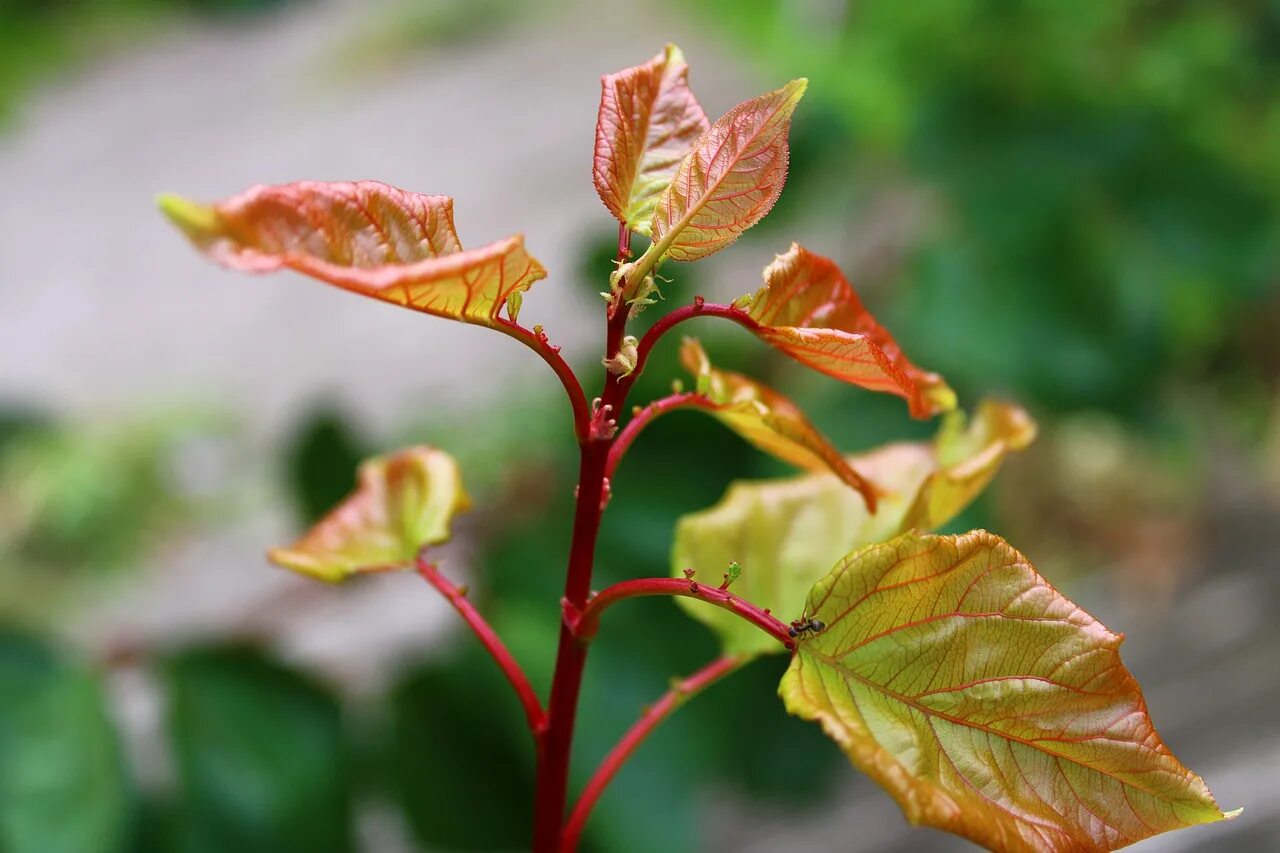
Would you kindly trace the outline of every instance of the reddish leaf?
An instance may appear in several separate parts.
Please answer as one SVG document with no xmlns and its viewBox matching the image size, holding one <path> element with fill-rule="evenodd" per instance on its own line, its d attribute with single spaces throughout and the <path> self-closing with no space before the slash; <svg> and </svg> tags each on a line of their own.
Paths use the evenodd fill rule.
<svg viewBox="0 0 1280 853">
<path fill-rule="evenodd" d="M 520 234 L 464 252 L 453 229 L 451 197 L 415 194 L 376 182 L 340 183 L 300 182 L 275 186 L 259 186 L 212 206 L 202 206 L 171 195 L 160 198 L 161 208 L 202 251 L 224 266 L 258 274 L 287 267 L 351 291 L 432 314 L 490 327 L 505 322 L 497 316 L 505 304 L 510 320 L 516 320 L 521 293 L 546 274 L 541 264 L 526 253 Z"/>
<path fill-rule="evenodd" d="M 785 181 L 789 155 L 787 139 L 792 114 L 808 83 L 800 78 L 782 88 L 736 106 L 707 130 L 680 164 L 672 180 L 657 202 L 651 227 L 657 253 L 677 260 L 690 261 L 709 255 L 731 244 L 739 235 L 766 215 L 778 198 Z"/>
<path fill-rule="evenodd" d="M 743 375 L 713 368 L 697 339 L 685 338 L 680 354 L 683 365 L 697 379 L 699 396 L 694 404 L 712 414 L 756 447 L 784 461 L 808 470 L 830 472 L 861 494 L 869 511 L 874 512 L 876 504 L 876 490 L 840 454 L 791 400 Z"/>
<path fill-rule="evenodd" d="M 356 490 L 291 546 L 271 550 L 268 557 L 278 565 L 333 583 L 354 574 L 402 567 L 411 563 L 422 547 L 448 540 L 452 517 L 470 506 L 455 459 L 442 451 L 422 445 L 365 461 L 359 468 Z"/>
<path fill-rule="evenodd" d="M 679 48 L 671 44 L 647 63 L 604 76 L 597 124 L 593 176 L 597 191 L 608 209 L 631 229 L 648 235 L 658 196 L 668 187 L 677 167 L 710 123 L 687 84 L 688 67 Z"/>
<path fill-rule="evenodd" d="M 1156 734 L 1139 686 L 1118 657 L 1121 639 L 1055 590 L 1017 551 L 995 535 L 979 531 L 961 536 L 906 535 L 850 554 L 810 592 L 804 614 L 826 625 L 818 634 L 802 638 L 778 690 L 790 713 L 819 722 L 856 765 L 889 791 L 911 821 L 951 831 L 997 851 L 1103 851 L 1119 848 L 1158 833 L 1225 818 L 1202 780 L 1177 760 Z"/>
<path fill-rule="evenodd" d="M 865 309 L 853 288 L 833 262 L 794 243 L 788 252 L 777 257 L 764 271 L 764 285 L 752 298 L 748 315 L 759 325 L 753 331 L 765 341 L 799 361 L 831 376 L 869 389 L 896 394 L 907 399 L 913 416 L 924 417 L 955 408 L 955 395 L 939 375 L 922 370 L 908 360 L 890 333 Z"/>
</svg>

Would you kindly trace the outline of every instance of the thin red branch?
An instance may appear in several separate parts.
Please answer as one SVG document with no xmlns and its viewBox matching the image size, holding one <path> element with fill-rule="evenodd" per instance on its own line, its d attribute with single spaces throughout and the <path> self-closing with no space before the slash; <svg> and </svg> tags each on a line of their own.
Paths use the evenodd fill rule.
<svg viewBox="0 0 1280 853">
<path fill-rule="evenodd" d="M 654 401 L 638 411 L 618 435 L 609 452 L 604 476 L 611 479 L 618 464 L 636 438 L 647 425 L 662 415 L 680 408 L 695 405 L 704 398 L 690 391 L 667 396 Z"/>
<path fill-rule="evenodd" d="M 568 396 L 572 408 L 575 434 L 579 442 L 586 440 L 591 417 L 590 407 L 578 378 L 560 353 L 560 347 L 551 345 L 546 335 L 538 326 L 531 330 L 504 318 L 498 318 L 498 329 L 513 338 L 523 343 L 539 355 L 552 369 L 560 380 Z"/>
<path fill-rule="evenodd" d="M 565 613 L 565 620 L 574 636 L 582 640 L 589 640 L 598 630 L 600 615 L 610 606 L 625 599 L 645 596 L 666 595 L 696 598 L 734 613 L 771 635 L 789 650 L 794 649 L 794 640 L 789 633 L 789 627 L 770 612 L 736 596 L 725 588 L 705 585 L 690 579 L 664 578 L 642 578 L 620 582 L 606 588 L 591 598 L 583 608 L 570 601 L 562 602 Z"/>
<path fill-rule="evenodd" d="M 498 636 L 465 596 L 465 591 L 443 577 L 435 566 L 420 556 L 416 562 L 418 571 L 434 588 L 438 590 L 462 617 L 504 673 L 523 705 L 531 732 L 538 738 L 546 727 L 547 718 L 539 699 L 525 673 Z"/>
<path fill-rule="evenodd" d="M 654 324 L 641 339 L 637 348 L 637 360 L 634 370 L 627 377 L 628 384 L 633 383 L 643 370 L 651 351 L 661 338 L 675 326 L 695 317 L 706 316 L 722 317 L 753 331 L 759 328 L 759 324 L 744 311 L 731 305 L 708 303 L 698 296 L 693 303 L 670 312 Z"/>
<path fill-rule="evenodd" d="M 749 658 L 734 656 L 725 656 L 717 659 L 688 677 L 679 680 L 656 702 L 645 708 L 640 718 L 623 736 L 600 764 L 580 795 L 565 828 L 563 842 L 563 851 L 574 851 L 593 808 L 609 784 L 624 764 L 662 721 L 689 699 L 741 667 Z"/>
</svg>

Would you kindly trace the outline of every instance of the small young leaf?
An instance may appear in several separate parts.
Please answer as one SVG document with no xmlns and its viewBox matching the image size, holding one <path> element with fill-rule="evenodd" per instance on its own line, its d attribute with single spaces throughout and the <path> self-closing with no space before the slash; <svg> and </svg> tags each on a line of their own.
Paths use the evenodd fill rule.
<svg viewBox="0 0 1280 853">
<path fill-rule="evenodd" d="M 505 305 L 513 321 L 523 292 L 547 273 L 538 261 L 526 253 L 521 234 L 476 249 L 463 251 L 453 226 L 451 197 L 411 193 L 378 182 L 367 181 L 354 183 L 301 182 L 274 186 L 256 186 L 239 195 L 208 207 L 169 195 L 159 198 L 162 210 L 202 252 L 225 267 L 253 273 L 291 269 L 351 291 L 427 313 L 481 325 L 496 326 L 504 322 L 497 316 Z"/>
<path fill-rule="evenodd" d="M 789 251 L 779 256 L 764 270 L 764 284 L 752 299 L 747 314 L 759 326 L 752 330 L 764 341 L 806 365 L 841 380 L 873 390 L 896 394 L 907 399 L 913 416 L 922 418 L 955 408 L 955 394 L 938 375 L 918 368 L 905 357 L 895 339 L 864 307 L 856 293 L 834 262 L 793 243 Z"/>
<path fill-rule="evenodd" d="M 688 67 L 679 48 L 671 44 L 647 63 L 604 76 L 597 123 L 593 173 L 596 189 L 607 208 L 632 230 L 648 235 L 658 196 L 666 189 L 680 163 L 710 123 L 687 84 Z"/>
<path fill-rule="evenodd" d="M 808 83 L 801 77 L 782 88 L 736 106 L 714 123 L 701 137 L 679 165 L 672 179 L 656 203 L 651 229 L 655 245 L 667 257 L 684 261 L 696 260 L 723 249 L 768 213 L 780 194 L 785 181 L 789 155 L 787 135 L 793 113 Z"/>
<path fill-rule="evenodd" d="M 268 555 L 275 564 L 330 582 L 339 582 L 353 574 L 399 567 L 413 560 L 422 547 L 448 540 L 452 516 L 470 507 L 455 460 L 443 451 L 420 445 L 366 461 L 359 467 L 357 489 L 291 546 L 271 550 Z"/>
<path fill-rule="evenodd" d="M 992 849 L 1028 851 L 1112 850 L 1162 832 L 1225 818 L 1203 781 L 1175 758 L 1156 733 L 1137 682 L 1119 660 L 1121 638 L 1052 588 L 1021 554 L 993 534 L 977 531 L 961 536 L 909 535 L 850 554 L 810 592 L 804 613 L 826 624 L 824 630 L 801 640 L 778 690 L 790 713 L 819 723 L 857 766 L 890 792 L 911 822 L 951 831 Z"/>
<path fill-rule="evenodd" d="M 704 397 L 697 402 L 697 406 L 710 413 L 757 448 L 782 460 L 811 471 L 831 471 L 842 481 L 860 493 L 869 510 L 875 512 L 876 490 L 840 454 L 791 400 L 743 375 L 714 368 L 697 339 L 685 338 L 680 353 L 682 364 L 695 377 L 699 391 Z"/>
<path fill-rule="evenodd" d="M 1034 424 L 1023 409 L 1009 404 L 984 401 L 967 430 L 961 430 L 958 418 L 945 423 L 933 443 L 897 443 L 847 458 L 852 468 L 878 488 L 880 495 L 876 514 L 869 514 L 861 498 L 832 475 L 813 475 L 784 479 L 734 483 L 716 506 L 684 516 L 677 525 L 672 556 L 673 577 L 691 567 L 705 583 L 719 576 L 728 561 L 738 561 L 744 569 L 734 592 L 789 619 L 800 614 L 807 592 L 835 561 L 852 550 L 888 539 L 912 527 L 939 527 L 962 510 L 996 474 L 1005 455 L 1025 447 L 1034 435 Z M 728 654 L 756 654 L 780 651 L 776 642 L 731 613 L 682 598 L 676 603 L 718 633 Z"/>
</svg>

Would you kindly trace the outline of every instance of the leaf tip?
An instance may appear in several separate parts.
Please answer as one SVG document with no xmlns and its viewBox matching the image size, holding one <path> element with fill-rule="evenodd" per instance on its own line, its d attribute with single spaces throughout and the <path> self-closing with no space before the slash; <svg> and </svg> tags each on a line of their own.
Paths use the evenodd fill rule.
<svg viewBox="0 0 1280 853">
<path fill-rule="evenodd" d="M 165 216 L 176 226 L 189 235 L 193 236 L 218 230 L 217 215 L 213 208 L 199 204 L 174 193 L 159 193 L 156 198 L 156 205 Z"/>
<path fill-rule="evenodd" d="M 1221 820 L 1232 820 L 1238 817 L 1243 813 L 1244 809 L 1242 806 L 1233 810 L 1221 813 Z"/>
</svg>

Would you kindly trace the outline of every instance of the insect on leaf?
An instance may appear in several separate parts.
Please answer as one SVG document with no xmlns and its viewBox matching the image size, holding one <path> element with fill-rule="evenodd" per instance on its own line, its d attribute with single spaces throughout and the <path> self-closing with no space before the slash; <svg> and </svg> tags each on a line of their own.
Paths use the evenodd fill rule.
<svg viewBox="0 0 1280 853">
<path fill-rule="evenodd" d="M 788 252 L 778 256 L 764 271 L 764 284 L 751 300 L 748 312 L 756 336 L 800 362 L 838 379 L 872 390 L 895 394 L 907 398 L 912 416 L 924 417 L 955 409 L 955 394 L 937 374 L 920 369 L 906 358 L 895 339 L 865 308 L 855 291 L 834 262 L 793 243 Z"/>
<path fill-rule="evenodd" d="M 875 511 L 876 491 L 841 455 L 790 399 L 741 374 L 714 368 L 697 339 L 685 338 L 680 353 L 682 364 L 694 377 L 701 397 L 695 405 L 714 416 L 747 441 L 761 450 L 798 467 L 814 471 L 829 471 L 860 494 L 870 510 Z"/>
<path fill-rule="evenodd" d="M 893 795 L 910 821 L 954 832 L 996 851 L 1106 851 L 1162 832 L 1225 818 L 1204 782 L 1177 760 L 1156 734 L 1138 683 L 1119 660 L 1121 638 L 1051 587 L 1020 553 L 992 533 L 977 531 L 960 536 L 909 534 L 850 554 L 811 590 L 804 612 L 826 624 L 822 632 L 802 638 L 778 690 L 790 713 L 819 723 L 855 764 Z"/>
<path fill-rule="evenodd" d="M 710 124 L 687 82 L 688 67 L 679 48 L 671 44 L 648 62 L 603 77 L 592 174 L 598 194 L 615 217 L 632 229 L 648 236 L 657 199 L 670 183 L 679 164 Z"/>
<path fill-rule="evenodd" d="M 806 79 L 796 79 L 782 88 L 736 106 L 717 121 L 702 135 L 680 164 L 656 204 L 651 229 L 655 244 L 666 257 L 683 261 L 697 260 L 724 248 L 768 213 L 780 194 L 786 178 L 789 155 L 787 137 L 793 113 L 808 84 Z"/>
<path fill-rule="evenodd" d="M 1033 439 L 1036 426 L 1024 410 L 1011 404 L 985 400 L 967 427 L 958 412 L 944 424 L 933 442 L 897 443 L 846 458 L 851 467 L 880 491 L 876 512 L 871 515 L 860 496 L 831 474 L 733 483 L 717 505 L 681 518 L 676 529 L 672 566 L 674 578 L 690 567 L 704 582 L 720 576 L 726 563 L 736 561 L 742 565 L 742 576 L 733 592 L 786 618 L 799 616 L 808 592 L 837 559 L 853 550 L 891 538 L 913 527 L 925 529 L 943 525 L 966 507 L 997 472 L 1006 455 L 1025 447 Z M 729 654 L 755 654 L 781 651 L 777 643 L 733 614 L 682 598 L 676 604 L 715 630 Z"/>
<path fill-rule="evenodd" d="M 303 182 L 254 188 L 208 207 L 169 194 L 160 198 L 161 208 L 202 252 L 225 267 L 253 273 L 291 269 L 348 290 L 430 314 L 491 327 L 508 322 L 498 315 L 505 305 L 510 322 L 517 319 L 521 294 L 546 274 L 542 265 L 525 251 L 522 235 L 512 236 L 473 250 L 463 250 L 454 229 L 451 197 L 408 192 L 374 181 L 350 183 Z"/>
<path fill-rule="evenodd" d="M 455 459 L 442 451 L 426 446 L 416 446 L 365 461 L 359 468 L 356 490 L 291 546 L 270 550 L 268 557 L 280 566 L 330 582 L 341 581 L 354 574 L 402 567 L 411 562 L 422 547 L 447 541 L 453 516 L 470 508 Z"/>
</svg>

